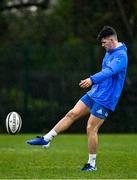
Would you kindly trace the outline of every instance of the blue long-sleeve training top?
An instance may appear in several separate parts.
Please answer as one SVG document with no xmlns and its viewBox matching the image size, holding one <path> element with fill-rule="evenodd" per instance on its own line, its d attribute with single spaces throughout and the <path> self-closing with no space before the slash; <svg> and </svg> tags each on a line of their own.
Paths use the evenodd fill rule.
<svg viewBox="0 0 137 180">
<path fill-rule="evenodd" d="M 118 47 L 107 51 L 103 59 L 101 71 L 95 74 L 90 76 L 91 80 L 92 80 L 93 84 L 90 91 L 87 92 L 88 95 L 96 102 L 113 111 L 114 111 L 117 103 L 121 94 L 123 87 L 124 81 L 126 76 L 128 60 L 127 53 L 127 49 L 124 43 L 120 43 L 122 44 Z"/>
</svg>

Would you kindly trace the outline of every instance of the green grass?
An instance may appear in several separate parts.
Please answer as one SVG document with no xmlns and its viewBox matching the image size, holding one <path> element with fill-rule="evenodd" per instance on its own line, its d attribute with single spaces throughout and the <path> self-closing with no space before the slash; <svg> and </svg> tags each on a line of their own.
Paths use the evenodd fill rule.
<svg viewBox="0 0 137 180">
<path fill-rule="evenodd" d="M 99 138 L 100 144 L 99 142 L 97 162 L 98 171 L 94 172 L 81 172 L 80 169 L 83 164 L 86 163 L 88 157 L 87 150 L 87 140 L 85 135 L 61 135 L 57 137 L 53 141 L 49 149 L 44 149 L 40 147 L 35 147 L 24 144 L 26 140 L 35 137 L 35 135 L 28 134 L 30 135 L 0 135 L 0 179 L 64 179 L 104 179 L 102 178 L 111 179 L 137 179 L 137 135 L 100 135 Z"/>
</svg>

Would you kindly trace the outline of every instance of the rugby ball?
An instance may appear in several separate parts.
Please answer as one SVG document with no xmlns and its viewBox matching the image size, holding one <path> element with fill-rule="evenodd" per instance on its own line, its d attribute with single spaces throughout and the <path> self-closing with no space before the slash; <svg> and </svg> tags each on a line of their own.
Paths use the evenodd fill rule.
<svg viewBox="0 0 137 180">
<path fill-rule="evenodd" d="M 7 132 L 11 134 L 15 134 L 19 132 L 21 129 L 22 124 L 22 120 L 20 116 L 17 112 L 11 112 L 7 115 L 6 120 L 6 128 Z"/>
</svg>

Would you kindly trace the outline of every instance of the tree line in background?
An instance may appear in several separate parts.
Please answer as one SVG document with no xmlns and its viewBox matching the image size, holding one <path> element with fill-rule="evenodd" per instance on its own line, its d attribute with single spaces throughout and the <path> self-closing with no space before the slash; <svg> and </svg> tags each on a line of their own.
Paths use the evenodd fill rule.
<svg viewBox="0 0 137 180">
<path fill-rule="evenodd" d="M 11 0 L 2 0 L 0 3 L 0 70 L 1 74 L 0 79 L 1 84 L 0 93 L 0 132 L 5 132 L 5 119 L 7 114 L 11 111 L 15 111 L 19 112 L 23 120 L 23 125 L 22 132 L 44 132 L 49 130 L 76 102 L 86 91 L 79 88 L 78 84 L 80 80 L 100 70 L 104 52 L 97 41 L 96 38 L 99 31 L 104 25 L 111 25 L 117 30 L 120 41 L 125 42 L 128 47 L 129 61 L 128 75 L 126 81 L 123 93 L 116 109 L 115 113 L 111 114 L 106 123 L 102 128 L 102 132 L 137 132 L 136 114 L 137 104 L 137 80 L 136 76 L 137 56 L 136 52 L 137 48 L 137 36 L 136 32 L 137 28 L 136 24 L 137 14 L 137 1 L 127 1 L 117 0 L 108 2 L 107 0 L 98 1 L 98 0 L 35 0 L 21 0 L 17 1 Z M 70 128 L 68 132 L 85 132 L 86 121 L 86 117 L 83 117 Z"/>
</svg>

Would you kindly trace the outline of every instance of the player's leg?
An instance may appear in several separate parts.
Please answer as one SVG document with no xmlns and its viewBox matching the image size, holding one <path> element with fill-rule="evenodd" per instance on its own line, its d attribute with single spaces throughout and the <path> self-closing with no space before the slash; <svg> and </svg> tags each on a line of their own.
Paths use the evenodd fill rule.
<svg viewBox="0 0 137 180">
<path fill-rule="evenodd" d="M 89 163 L 93 166 L 95 166 L 96 155 L 97 151 L 98 139 L 98 131 L 102 124 L 103 124 L 104 120 L 103 120 L 92 115 L 91 115 L 88 121 L 87 126 L 87 130 L 88 144 L 89 158 L 88 163 Z"/>
<path fill-rule="evenodd" d="M 103 124 L 104 120 L 101 119 L 96 117 L 91 114 L 87 123 L 87 130 L 88 144 L 89 158 L 87 164 L 81 169 L 84 170 L 96 170 L 96 156 L 97 152 L 98 138 L 98 131 L 102 124 Z"/>
<path fill-rule="evenodd" d="M 91 114 L 87 123 L 87 130 L 88 142 L 88 146 L 89 154 L 96 154 L 97 150 L 98 140 L 98 131 L 102 124 L 103 124 L 104 120 L 101 119 L 96 117 Z"/>
<path fill-rule="evenodd" d="M 75 121 L 82 116 L 83 116 L 89 113 L 89 109 L 80 99 L 73 108 L 74 109 L 72 109 L 57 123 L 51 131 L 44 136 L 44 140 L 46 141 L 50 141 L 54 138 L 53 137 L 69 128 L 73 123 Z"/>
<path fill-rule="evenodd" d="M 44 147 L 46 147 L 50 144 L 49 143 L 53 138 L 54 137 L 59 133 L 66 130 L 67 129 L 71 126 L 73 122 L 82 116 L 83 116 L 89 113 L 89 107 L 84 104 L 80 99 L 73 108 L 74 109 L 72 109 L 57 123 L 54 128 L 45 135 L 42 137 L 38 137 L 34 139 L 30 140 L 27 141 L 28 144 L 35 145 L 44 145 Z"/>
<path fill-rule="evenodd" d="M 97 152 L 98 138 L 98 133 L 99 129 L 104 122 L 104 121 L 108 115 L 109 114 L 109 110 L 103 106 L 93 101 L 93 105 L 90 111 L 91 114 L 87 123 L 87 132 L 88 142 L 88 146 L 89 156 L 87 164 L 85 164 L 85 166 L 80 170 L 88 171 L 92 171 L 96 170 L 96 156 Z"/>
<path fill-rule="evenodd" d="M 83 116 L 89 113 L 89 109 L 82 101 L 78 101 L 76 105 L 75 105 L 73 109 L 72 109 L 58 122 L 53 129 L 58 133 L 59 133 L 69 128 L 73 122 L 82 116 Z"/>
</svg>

